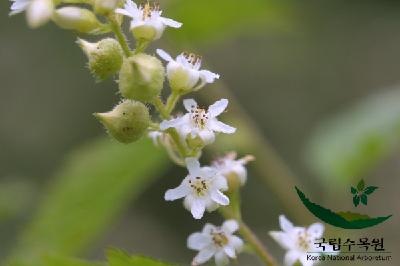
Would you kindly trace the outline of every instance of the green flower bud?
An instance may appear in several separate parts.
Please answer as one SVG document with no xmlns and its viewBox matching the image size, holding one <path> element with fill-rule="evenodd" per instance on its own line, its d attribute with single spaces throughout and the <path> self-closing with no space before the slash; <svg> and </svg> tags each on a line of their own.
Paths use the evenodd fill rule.
<svg viewBox="0 0 400 266">
<path fill-rule="evenodd" d="M 77 43 L 78 43 L 88 58 L 89 60 L 89 68 L 96 79 L 100 81 L 105 79 L 117 73 L 120 69 L 122 64 L 123 58 L 123 54 L 122 49 L 119 44 L 115 39 L 110 38 L 106 38 L 96 43 L 91 43 L 86 41 L 82 39 L 78 39 Z"/>
<path fill-rule="evenodd" d="M 130 143 L 135 141 L 141 138 L 145 133 L 150 123 L 150 117 L 148 109 L 145 105 L 139 102 L 130 100 L 124 100 L 111 111 L 106 113 L 98 113 L 94 114 L 97 119 L 105 126 L 108 132 L 111 136 L 117 140 L 122 143 Z"/>
<path fill-rule="evenodd" d="M 95 12 L 102 15 L 106 15 L 115 10 L 121 0 L 95 0 L 94 4 L 94 8 Z"/>
<path fill-rule="evenodd" d="M 66 29 L 74 30 L 85 33 L 89 33 L 99 29 L 103 26 L 97 18 L 94 13 L 87 9 L 71 6 L 63 7 L 56 10 L 53 15 L 53 21 L 60 27 Z"/>
<path fill-rule="evenodd" d="M 151 102 L 159 95 L 162 89 L 165 75 L 164 68 L 160 60 L 152 56 L 144 54 L 138 54 L 129 58 L 125 58 L 119 75 L 119 90 L 123 97 L 146 102 Z"/>
</svg>

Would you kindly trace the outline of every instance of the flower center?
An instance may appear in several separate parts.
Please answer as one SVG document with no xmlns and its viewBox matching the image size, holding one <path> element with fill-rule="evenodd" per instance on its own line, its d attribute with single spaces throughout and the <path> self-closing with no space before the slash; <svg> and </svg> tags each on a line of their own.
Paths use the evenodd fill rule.
<svg viewBox="0 0 400 266">
<path fill-rule="evenodd" d="M 197 196 L 204 196 L 208 190 L 209 186 L 208 181 L 205 180 L 200 177 L 197 177 L 194 179 L 189 180 L 189 184 L 193 191 Z"/>
<path fill-rule="evenodd" d="M 311 242 L 308 236 L 307 232 L 299 232 L 298 235 L 298 239 L 297 243 L 299 248 L 305 251 L 309 251 L 310 249 Z"/>
<path fill-rule="evenodd" d="M 206 110 L 205 109 L 195 108 L 193 105 L 191 112 L 191 119 L 194 125 L 199 128 L 202 129 L 204 129 L 207 123 L 209 117 Z"/>
<path fill-rule="evenodd" d="M 142 10 L 143 14 L 142 15 L 142 20 L 147 20 L 145 19 L 151 18 L 153 10 L 154 11 L 160 11 L 160 7 L 158 3 L 152 3 L 148 2 L 144 4 L 142 4 L 138 7 Z"/>
<path fill-rule="evenodd" d="M 228 239 L 225 235 L 224 233 L 220 232 L 215 232 L 213 233 L 212 234 L 212 239 L 215 245 L 219 247 L 222 247 L 228 244 Z"/>
<path fill-rule="evenodd" d="M 182 55 L 184 56 L 188 63 L 189 63 L 194 67 L 200 67 L 202 61 L 202 57 L 193 53 L 183 52 Z"/>
</svg>

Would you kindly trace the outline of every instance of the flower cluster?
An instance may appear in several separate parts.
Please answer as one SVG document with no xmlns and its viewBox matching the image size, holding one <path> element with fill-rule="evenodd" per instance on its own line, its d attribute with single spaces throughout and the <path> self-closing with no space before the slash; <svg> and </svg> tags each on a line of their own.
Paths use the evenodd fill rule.
<svg viewBox="0 0 400 266">
<path fill-rule="evenodd" d="M 263 253 L 260 243 L 245 225 L 241 219 L 238 197 L 240 187 L 246 183 L 247 177 L 246 164 L 255 158 L 250 155 L 237 159 L 236 152 L 231 152 L 211 162 L 209 166 L 201 166 L 199 161 L 204 147 L 213 143 L 219 134 L 233 134 L 237 129 L 219 120 L 221 116 L 226 110 L 229 103 L 228 99 L 219 99 L 207 108 L 203 108 L 192 98 L 183 99 L 184 114 L 179 114 L 175 109 L 181 98 L 187 94 L 195 92 L 216 81 L 221 76 L 208 70 L 201 69 L 202 57 L 194 53 L 182 52 L 175 59 L 162 49 L 156 49 L 157 56 L 145 52 L 149 44 L 161 38 L 167 27 L 180 28 L 183 24 L 163 16 L 159 5 L 149 2 L 139 5 L 130 0 L 31 0 L 12 0 L 10 16 L 26 11 L 28 25 L 34 28 L 41 26 L 51 20 L 61 28 L 95 36 L 112 32 L 116 38 L 107 37 L 95 42 L 90 42 L 80 38 L 77 43 L 88 59 L 88 68 L 96 80 L 100 81 L 117 76 L 118 91 L 122 99 L 110 112 L 96 113 L 95 117 L 101 122 L 111 137 L 121 143 L 128 144 L 147 136 L 157 145 L 165 149 L 173 162 L 187 168 L 188 173 L 177 187 L 166 191 L 164 198 L 167 202 L 182 199 L 184 207 L 190 211 L 194 219 L 202 219 L 206 210 L 210 212 L 222 207 L 221 213 L 227 220 L 219 227 L 207 223 L 201 232 L 190 235 L 187 242 L 188 248 L 198 251 L 192 262 L 193 266 L 205 263 L 214 257 L 217 265 L 226 265 L 230 259 L 235 259 L 242 250 L 244 244 L 243 240 L 234 234 L 237 230 L 259 253 Z M 287 249 L 286 264 L 292 265 L 298 260 L 304 265 L 311 265 L 304 258 L 306 252 L 314 250 L 312 244 L 313 240 L 322 236 L 323 228 L 322 224 L 314 224 L 307 229 L 294 226 L 281 215 L 280 219 L 283 232 L 271 232 L 271 236 Z M 130 24 L 130 31 L 135 40 L 136 48 L 132 50 L 122 30 L 123 17 L 128 17 Z M 163 93 L 165 78 L 169 83 L 170 93 Z M 156 115 L 150 113 L 149 105 L 153 105 Z M 266 264 L 274 264 L 268 258 Z M 166 62 L 165 67 L 158 56 Z M 167 99 L 163 100 L 162 95 L 168 95 Z"/>
</svg>

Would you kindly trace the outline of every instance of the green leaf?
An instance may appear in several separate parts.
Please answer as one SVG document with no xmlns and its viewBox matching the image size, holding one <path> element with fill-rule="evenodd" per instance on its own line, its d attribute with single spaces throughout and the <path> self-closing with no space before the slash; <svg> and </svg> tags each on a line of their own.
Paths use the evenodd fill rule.
<svg viewBox="0 0 400 266">
<path fill-rule="evenodd" d="M 356 208 L 359 204 L 360 202 L 360 197 L 356 195 L 353 197 L 353 203 Z"/>
<path fill-rule="evenodd" d="M 131 256 L 120 250 L 114 249 L 112 249 L 107 252 L 107 257 L 109 264 L 109 266 L 175 266 L 177 265 L 169 264 L 165 263 L 151 258 L 139 256 Z"/>
<path fill-rule="evenodd" d="M 365 205 L 367 205 L 368 202 L 367 195 L 363 194 L 361 196 L 361 202 Z"/>
<path fill-rule="evenodd" d="M 348 184 L 353 181 L 356 176 L 363 176 L 375 167 L 382 160 L 391 154 L 392 151 L 400 146 L 400 90 L 396 89 L 374 95 L 354 104 L 352 107 L 328 121 L 321 123 L 312 136 L 308 145 L 308 156 L 309 164 L 319 176 L 325 179 L 325 183 L 334 184 L 341 186 L 339 181 Z"/>
<path fill-rule="evenodd" d="M 352 194 L 356 194 L 357 193 L 357 189 L 353 187 L 351 187 L 351 192 Z"/>
<path fill-rule="evenodd" d="M 166 170 L 168 160 L 163 152 L 154 148 L 150 140 L 137 142 L 131 145 L 122 145 L 105 138 L 89 143 L 72 154 L 67 160 L 63 168 L 53 180 L 46 191 L 42 202 L 28 227 L 22 235 L 12 257 L 34 264 L 42 254 L 54 253 L 68 256 L 74 255 L 84 250 L 91 244 L 116 217 L 127 203 L 133 198 L 138 196 L 153 180 Z"/>
<path fill-rule="evenodd" d="M 338 216 L 339 215 L 348 221 L 365 220 L 371 218 L 368 215 L 356 213 L 351 212 L 347 211 L 348 212 L 337 212 Z"/>
<path fill-rule="evenodd" d="M 363 179 L 361 179 L 357 185 L 357 190 L 359 191 L 363 191 L 365 187 L 365 183 Z"/>
<path fill-rule="evenodd" d="M 375 186 L 367 186 L 369 187 L 365 188 L 364 192 L 366 195 L 370 195 L 371 194 L 377 189 L 379 188 Z"/>
</svg>

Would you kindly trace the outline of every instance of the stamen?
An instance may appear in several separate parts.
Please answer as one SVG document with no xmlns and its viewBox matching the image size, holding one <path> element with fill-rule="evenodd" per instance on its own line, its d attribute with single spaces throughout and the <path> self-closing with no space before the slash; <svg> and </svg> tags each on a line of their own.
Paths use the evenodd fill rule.
<svg viewBox="0 0 400 266">
<path fill-rule="evenodd" d="M 154 2 L 152 3 L 151 4 L 148 0 L 146 3 L 142 4 L 140 4 L 139 9 L 141 9 L 143 11 L 142 20 L 144 20 L 150 18 L 151 18 L 153 10 L 154 11 L 160 11 L 160 7 L 159 3 Z"/>
<path fill-rule="evenodd" d="M 198 64 L 201 64 L 202 58 L 202 57 L 193 53 L 185 52 L 182 53 L 182 54 L 186 59 L 188 62 L 194 66 Z"/>
</svg>

